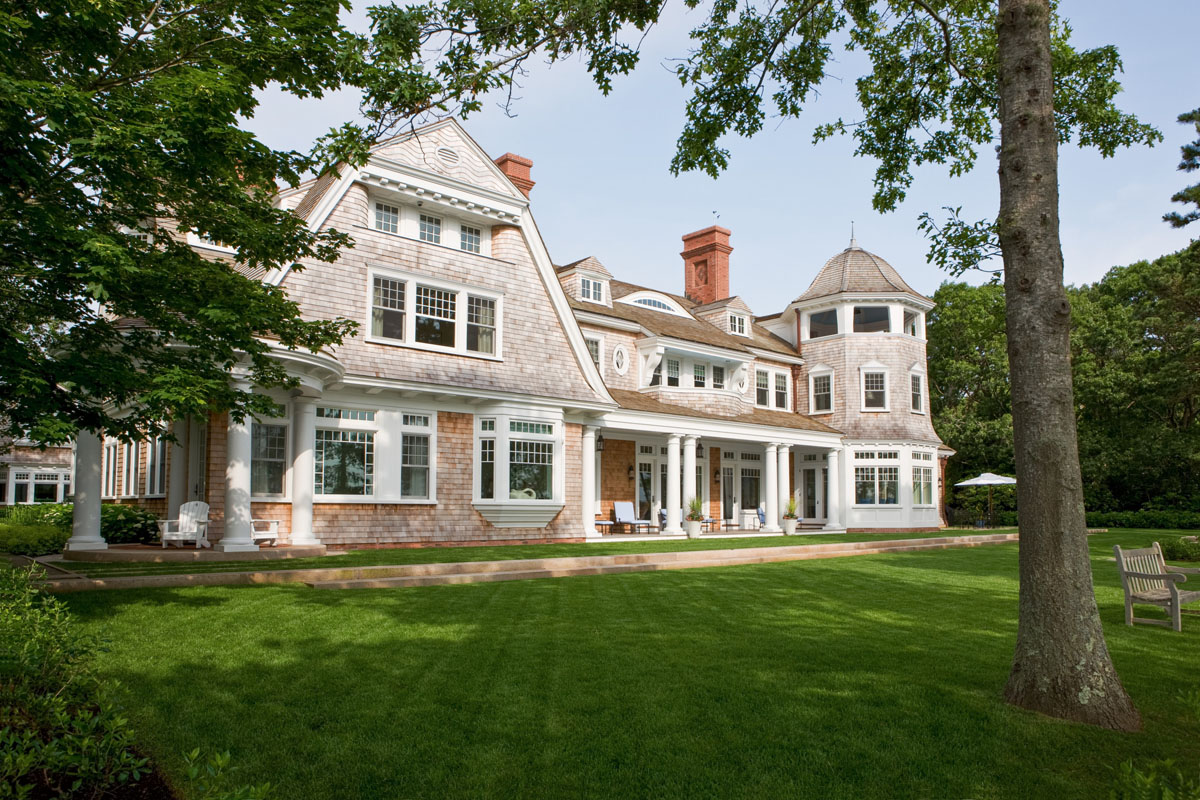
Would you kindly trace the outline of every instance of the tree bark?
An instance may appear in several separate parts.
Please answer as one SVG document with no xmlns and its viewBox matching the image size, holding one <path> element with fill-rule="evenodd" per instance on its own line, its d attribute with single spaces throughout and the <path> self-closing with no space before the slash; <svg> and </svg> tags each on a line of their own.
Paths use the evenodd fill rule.
<svg viewBox="0 0 1200 800">
<path fill-rule="evenodd" d="M 1049 0 L 1000 0 L 997 20 L 1001 137 L 999 172 L 1001 199 L 998 227 L 1004 265 L 1016 467 L 1018 475 L 1020 600 L 1017 644 L 1004 697 L 1013 705 L 1063 719 L 1121 730 L 1138 730 L 1142 722 L 1112 665 L 1096 606 L 1086 535 L 1069 351 L 1070 307 L 1063 283 L 1063 267 L 1059 233 L 1056 130 L 1054 125 Z"/>
</svg>

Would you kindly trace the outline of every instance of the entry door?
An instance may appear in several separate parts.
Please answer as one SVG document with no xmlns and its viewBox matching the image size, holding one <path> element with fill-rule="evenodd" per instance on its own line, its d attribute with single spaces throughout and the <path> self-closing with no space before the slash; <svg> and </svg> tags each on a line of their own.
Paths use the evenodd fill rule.
<svg viewBox="0 0 1200 800">
<path fill-rule="evenodd" d="M 804 498 L 803 517 L 807 519 L 814 519 L 818 516 L 817 511 L 817 493 L 816 468 L 808 468 L 803 470 L 804 476 Z"/>
<path fill-rule="evenodd" d="M 651 520 L 655 504 L 654 487 L 654 462 L 650 460 L 638 460 L 638 500 L 637 519 Z"/>
<path fill-rule="evenodd" d="M 734 479 L 734 469 L 731 467 L 722 467 L 722 518 L 725 520 L 732 520 L 735 518 L 736 504 L 736 487 Z"/>
</svg>

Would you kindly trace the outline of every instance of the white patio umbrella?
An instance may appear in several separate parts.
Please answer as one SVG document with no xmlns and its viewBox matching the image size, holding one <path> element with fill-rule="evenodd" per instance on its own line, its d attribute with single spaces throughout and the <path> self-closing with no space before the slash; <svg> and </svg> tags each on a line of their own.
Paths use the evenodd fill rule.
<svg viewBox="0 0 1200 800">
<path fill-rule="evenodd" d="M 995 486 L 1002 485 L 1015 485 L 1017 482 L 1015 478 L 995 474 L 989 472 L 985 472 L 978 476 L 955 484 L 956 487 L 966 487 L 987 486 L 989 491 L 988 495 L 989 501 L 989 512 L 988 517 L 990 526 L 993 516 L 993 490 Z"/>
</svg>

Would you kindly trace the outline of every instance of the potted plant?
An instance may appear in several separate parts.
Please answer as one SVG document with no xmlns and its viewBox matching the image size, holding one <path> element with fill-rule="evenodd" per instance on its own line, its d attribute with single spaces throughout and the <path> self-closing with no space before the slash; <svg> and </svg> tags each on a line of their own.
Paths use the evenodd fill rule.
<svg viewBox="0 0 1200 800">
<path fill-rule="evenodd" d="M 692 539 L 699 538 L 702 524 L 704 518 L 703 505 L 701 497 L 693 497 L 689 502 L 685 520 L 685 525 L 687 537 Z"/>
<path fill-rule="evenodd" d="M 798 505 L 795 497 L 788 497 L 782 518 L 785 535 L 794 535 L 798 522 Z"/>
</svg>

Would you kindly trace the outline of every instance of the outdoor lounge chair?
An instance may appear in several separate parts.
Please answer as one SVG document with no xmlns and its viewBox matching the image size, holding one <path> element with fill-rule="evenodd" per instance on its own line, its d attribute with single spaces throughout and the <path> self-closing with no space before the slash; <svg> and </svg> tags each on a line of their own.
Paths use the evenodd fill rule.
<svg viewBox="0 0 1200 800">
<path fill-rule="evenodd" d="M 1136 622 L 1174 627 L 1174 631 L 1181 631 L 1181 605 L 1200 600 L 1200 591 L 1180 591 L 1177 585 L 1186 581 L 1186 574 L 1200 574 L 1200 568 L 1183 568 L 1166 565 L 1158 542 L 1154 542 L 1151 548 L 1124 550 L 1118 545 L 1113 547 L 1125 597 L 1125 614 L 1127 626 Z M 1133 604 L 1148 604 L 1164 607 L 1170 617 L 1170 621 L 1138 618 L 1133 615 Z M 1188 610 L 1188 614 L 1200 614 L 1200 611 Z"/>
<path fill-rule="evenodd" d="M 180 505 L 178 520 L 157 520 L 162 545 L 165 549 L 168 542 L 195 541 L 197 549 L 211 546 L 207 538 L 209 505 L 201 501 L 192 501 Z"/>
<path fill-rule="evenodd" d="M 640 528 L 644 528 L 648 530 L 652 527 L 653 521 L 646 519 L 635 519 L 634 504 L 629 501 L 618 501 L 614 503 L 614 521 L 616 525 L 624 525 L 626 529 L 635 532 Z"/>
</svg>

